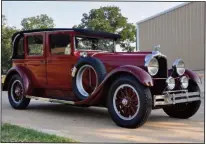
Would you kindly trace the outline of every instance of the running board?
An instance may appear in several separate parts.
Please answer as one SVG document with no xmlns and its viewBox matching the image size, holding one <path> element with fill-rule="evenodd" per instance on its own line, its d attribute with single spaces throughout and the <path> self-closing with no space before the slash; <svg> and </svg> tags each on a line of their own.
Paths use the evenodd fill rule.
<svg viewBox="0 0 206 144">
<path fill-rule="evenodd" d="M 45 101 L 57 103 L 70 104 L 74 105 L 75 103 L 76 102 L 72 101 L 61 100 L 49 98 L 45 98 L 34 96 L 26 95 L 26 98 L 31 98 L 32 99 Z"/>
</svg>

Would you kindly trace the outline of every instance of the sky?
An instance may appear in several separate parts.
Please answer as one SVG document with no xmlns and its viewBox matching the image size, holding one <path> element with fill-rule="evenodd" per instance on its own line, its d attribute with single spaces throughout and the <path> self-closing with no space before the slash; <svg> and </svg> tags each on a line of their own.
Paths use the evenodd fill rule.
<svg viewBox="0 0 206 144">
<path fill-rule="evenodd" d="M 50 17 L 52 17 L 57 28 L 70 28 L 75 25 L 77 25 L 81 23 L 82 15 L 83 13 L 87 13 L 92 9 L 96 9 L 101 7 L 102 6 L 118 6 L 121 10 L 122 15 L 128 18 L 128 22 L 136 24 L 135 23 L 146 18 L 173 7 L 181 4 L 185 2 L 89 2 L 81 1 L 83 2 L 67 1 L 30 1 L 32 2 L 26 1 L 3 1 L 2 4 L 2 13 L 6 16 L 8 25 L 18 27 L 16 28 L 21 28 L 20 24 L 22 19 L 28 17 L 34 16 L 42 14 L 46 14 Z"/>
</svg>

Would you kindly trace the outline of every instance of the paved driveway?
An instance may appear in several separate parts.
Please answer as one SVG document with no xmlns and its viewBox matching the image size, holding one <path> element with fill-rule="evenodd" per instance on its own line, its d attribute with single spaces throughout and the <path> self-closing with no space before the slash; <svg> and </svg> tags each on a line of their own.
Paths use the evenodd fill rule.
<svg viewBox="0 0 206 144">
<path fill-rule="evenodd" d="M 171 118 L 166 115 L 162 110 L 153 110 L 146 124 L 141 127 L 137 129 L 127 129 L 116 126 L 114 122 L 111 119 L 106 108 L 98 108 L 94 107 L 86 108 L 77 107 L 69 105 L 57 104 L 40 101 L 32 100 L 27 110 L 16 110 L 12 109 L 8 102 L 7 96 L 7 92 L 2 92 L 2 118 L 3 122 L 7 122 L 19 125 L 36 129 L 42 131 L 68 137 L 81 142 L 119 142 L 117 143 L 126 142 L 159 142 L 157 143 L 164 142 L 164 143 L 171 142 L 185 143 L 190 142 L 204 142 L 204 98 L 198 112 L 194 116 L 189 119 L 184 120 Z M 200 87 L 203 92 L 204 90 L 203 83 Z"/>
<path fill-rule="evenodd" d="M 11 108 L 8 102 L 7 97 L 7 93 L 3 92 L 2 99 L 2 118 L 3 122 L 7 122 L 20 125 L 26 127 L 30 127 L 35 129 L 68 137 L 72 138 L 81 142 L 177 142 L 181 143 L 186 142 L 204 142 L 204 104 L 202 103 L 201 107 L 196 115 L 191 118 L 187 120 L 183 120 L 170 118 L 161 110 L 154 110 L 151 114 L 147 123 L 143 126 L 137 129 L 129 129 L 121 128 L 115 125 L 108 114 L 107 109 L 101 108 L 89 107 L 91 108 L 83 108 L 67 105 L 49 103 L 40 101 L 32 100 L 27 110 L 15 110 Z"/>
</svg>

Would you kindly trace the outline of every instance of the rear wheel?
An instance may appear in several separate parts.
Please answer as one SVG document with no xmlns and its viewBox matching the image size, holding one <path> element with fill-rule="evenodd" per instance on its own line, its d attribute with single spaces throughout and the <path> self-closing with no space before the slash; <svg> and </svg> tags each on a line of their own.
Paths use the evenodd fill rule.
<svg viewBox="0 0 206 144">
<path fill-rule="evenodd" d="M 201 103 L 200 99 L 199 101 L 195 101 L 187 103 L 181 103 L 177 104 L 167 107 L 163 108 L 164 112 L 171 117 L 185 119 L 192 117 L 198 110 L 201 104 Z M 188 91 L 191 92 L 200 92 L 200 90 L 197 84 L 191 81 L 190 82 L 190 86 L 189 84 Z"/>
<path fill-rule="evenodd" d="M 131 76 L 125 76 L 117 79 L 112 85 L 109 91 L 108 99 L 107 100 L 108 110 L 114 122 L 118 125 L 122 127 L 133 128 L 139 127 L 145 123 L 148 117 L 151 112 L 152 106 L 152 99 L 151 94 L 149 89 L 141 84 L 134 78 Z"/>
<path fill-rule="evenodd" d="M 11 78 L 9 85 L 8 94 L 8 98 L 10 103 L 13 108 L 18 109 L 26 109 L 28 106 L 30 102 L 30 99 L 25 97 L 25 92 L 24 88 L 23 83 L 20 76 L 18 75 L 13 75 Z"/>
</svg>

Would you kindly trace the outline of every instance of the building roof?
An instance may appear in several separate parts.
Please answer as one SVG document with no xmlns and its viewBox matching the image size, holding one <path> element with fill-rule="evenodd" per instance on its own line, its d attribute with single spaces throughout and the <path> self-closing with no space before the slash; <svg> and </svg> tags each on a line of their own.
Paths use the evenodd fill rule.
<svg viewBox="0 0 206 144">
<path fill-rule="evenodd" d="M 140 21 L 136 23 L 137 25 L 144 22 L 159 16 L 163 15 L 172 11 L 176 9 L 184 6 L 192 2 L 186 2 L 182 4 L 181 4 L 166 10 L 154 15 Z"/>
<path fill-rule="evenodd" d="M 21 31 L 14 33 L 12 37 L 12 42 L 16 36 L 20 34 L 20 35 L 26 33 L 38 32 L 49 31 L 58 31 L 65 30 L 69 30 L 81 33 L 87 35 L 93 35 L 100 36 L 104 37 L 109 38 L 119 39 L 120 37 L 120 35 L 106 32 L 96 31 L 91 30 L 87 29 L 71 28 L 48 28 L 44 29 L 37 29 L 29 30 Z"/>
</svg>

